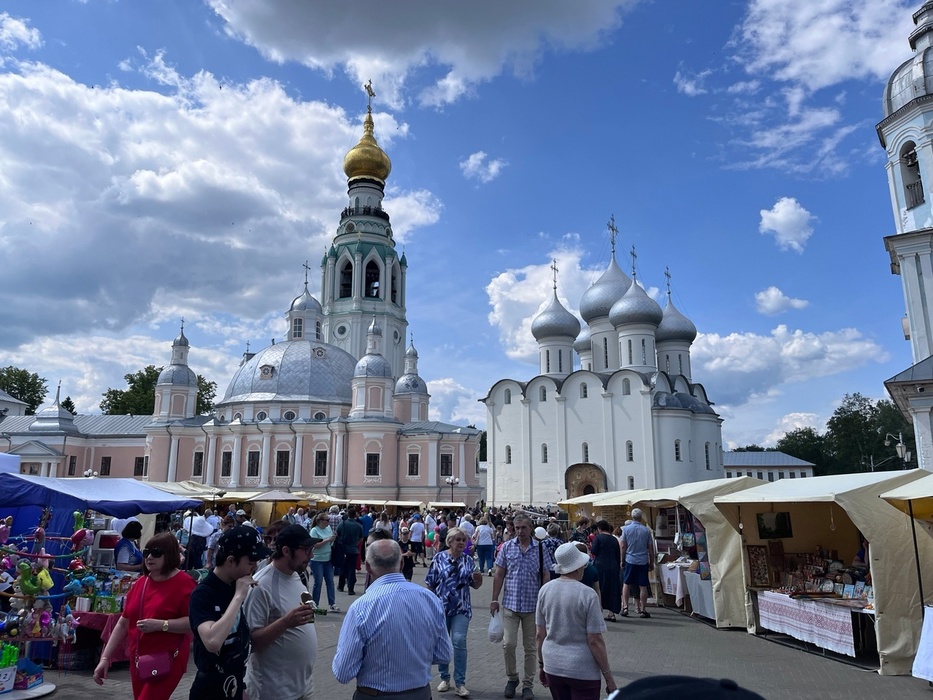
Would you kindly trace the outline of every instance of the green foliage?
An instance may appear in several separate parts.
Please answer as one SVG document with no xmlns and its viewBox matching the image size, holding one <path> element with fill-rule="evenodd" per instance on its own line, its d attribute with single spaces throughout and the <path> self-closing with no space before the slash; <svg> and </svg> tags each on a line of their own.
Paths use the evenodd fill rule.
<svg viewBox="0 0 933 700">
<path fill-rule="evenodd" d="M 65 399 L 60 402 L 60 406 L 66 410 L 68 410 L 73 416 L 78 414 L 74 403 L 70 396 L 66 396 Z"/>
<path fill-rule="evenodd" d="M 822 475 L 826 474 L 827 457 L 825 452 L 824 437 L 811 427 L 803 427 L 787 433 L 776 442 L 776 450 L 814 464 L 815 475 Z"/>
<path fill-rule="evenodd" d="M 742 447 L 737 447 L 732 451 L 737 452 L 758 452 L 773 451 L 773 448 L 765 448 L 756 444 L 752 444 Z"/>
<path fill-rule="evenodd" d="M 17 399 L 28 404 L 26 415 L 34 415 L 36 410 L 43 402 L 47 393 L 47 380 L 34 373 L 12 366 L 0 368 L 0 389 Z"/>
<path fill-rule="evenodd" d="M 155 398 L 155 388 L 162 369 L 149 365 L 137 372 L 125 375 L 128 388 L 124 390 L 110 388 L 103 395 L 100 407 L 103 414 L 118 415 L 147 415 L 153 413 Z M 200 414 L 209 412 L 213 407 L 217 386 L 215 382 L 206 380 L 203 376 L 197 375 L 198 392 L 196 412 Z"/>
</svg>

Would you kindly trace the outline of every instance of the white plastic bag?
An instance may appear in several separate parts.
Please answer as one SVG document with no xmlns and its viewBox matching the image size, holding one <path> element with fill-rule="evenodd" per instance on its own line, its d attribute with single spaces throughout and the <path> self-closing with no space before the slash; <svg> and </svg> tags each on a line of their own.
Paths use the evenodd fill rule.
<svg viewBox="0 0 933 700">
<path fill-rule="evenodd" d="M 494 643 L 500 643 L 503 641 L 504 633 L 501 615 L 502 614 L 498 612 L 491 615 L 488 630 L 489 640 Z"/>
</svg>

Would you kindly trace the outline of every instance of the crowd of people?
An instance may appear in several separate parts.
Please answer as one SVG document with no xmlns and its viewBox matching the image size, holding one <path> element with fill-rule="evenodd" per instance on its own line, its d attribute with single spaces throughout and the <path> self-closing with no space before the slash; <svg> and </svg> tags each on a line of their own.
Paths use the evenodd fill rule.
<svg viewBox="0 0 933 700">
<path fill-rule="evenodd" d="M 616 689 L 603 637 L 608 622 L 629 614 L 630 599 L 638 615 L 647 619 L 648 575 L 655 560 L 651 535 L 638 508 L 622 528 L 584 518 L 571 525 L 544 509 L 413 510 L 392 515 L 363 508 L 333 506 L 320 512 L 294 508 L 265 528 L 256 527 L 244 510 L 231 508 L 224 516 L 204 513 L 214 530 L 206 537 L 197 562 L 190 557 L 192 532 L 185 541 L 178 530 L 157 534 L 139 551 L 132 537 L 141 534 L 129 523 L 118 546 L 117 565 L 138 566 L 142 574 L 129 593 L 122 616 L 94 672 L 94 681 L 103 684 L 115 648 L 128 644 L 135 699 L 168 700 L 186 669 L 191 634 L 197 671 L 190 694 L 191 699 L 240 699 L 247 688 L 250 700 L 301 700 L 312 697 L 317 640 L 313 623 L 316 613 L 338 612 L 335 590 L 357 595 L 358 573 L 364 573 L 363 593 L 347 608 L 331 670 L 340 683 L 356 682 L 353 699 L 424 700 L 431 697 L 435 665 L 440 678 L 436 691 L 469 698 L 467 637 L 473 610 L 470 594 L 492 576 L 490 614 L 501 622 L 505 697 L 533 700 L 536 679 L 557 700 L 594 700 Z M 387 652 L 402 639 L 406 642 L 406 663 L 401 665 Z M 200 564 L 210 570 L 197 583 L 182 571 Z M 418 566 L 426 568 L 423 585 L 411 582 Z"/>
</svg>

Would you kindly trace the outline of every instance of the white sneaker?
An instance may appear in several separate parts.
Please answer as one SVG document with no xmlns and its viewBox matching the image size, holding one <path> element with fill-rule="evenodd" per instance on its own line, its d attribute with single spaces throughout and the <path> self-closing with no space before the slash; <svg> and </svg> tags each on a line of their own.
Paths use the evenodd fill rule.
<svg viewBox="0 0 933 700">
<path fill-rule="evenodd" d="M 340 610 L 339 606 L 335 604 L 334 604 L 329 607 L 330 612 L 338 613 Z"/>
<path fill-rule="evenodd" d="M 450 690 L 451 686 L 449 680 L 442 680 L 437 688 L 438 692 L 446 692 Z"/>
<path fill-rule="evenodd" d="M 462 686 L 457 686 L 455 690 L 455 694 L 460 697 L 470 697 L 470 692 L 465 686 L 461 685 Z"/>
</svg>

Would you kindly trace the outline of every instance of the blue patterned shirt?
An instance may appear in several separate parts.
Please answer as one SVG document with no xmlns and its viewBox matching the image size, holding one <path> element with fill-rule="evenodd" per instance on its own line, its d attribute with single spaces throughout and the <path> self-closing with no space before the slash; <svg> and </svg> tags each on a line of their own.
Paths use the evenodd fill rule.
<svg viewBox="0 0 933 700">
<path fill-rule="evenodd" d="M 537 598 L 542 579 L 546 582 L 549 578 L 548 572 L 552 569 L 553 563 L 550 553 L 534 538 L 523 552 L 518 538 L 513 538 L 503 544 L 495 561 L 495 565 L 506 570 L 502 593 L 502 606 L 512 611 L 522 613 L 534 612 L 536 608 Z"/>
<path fill-rule="evenodd" d="M 472 615 L 470 592 L 475 564 L 473 558 L 463 554 L 454 561 L 451 557 L 449 551 L 443 551 L 434 557 L 430 568 L 425 578 L 425 585 L 434 591 L 444 606 L 446 616 L 464 615 L 467 619 L 471 619 Z"/>
<path fill-rule="evenodd" d="M 452 656 L 452 647 L 442 607 L 437 597 L 422 586 L 406 581 L 401 573 L 384 574 L 371 583 L 364 594 L 349 606 L 341 628 L 332 670 L 337 681 L 345 685 L 355 678 L 358 685 L 386 692 L 399 692 L 427 686 L 433 677 L 431 665 L 449 663 Z M 391 652 L 402 640 L 405 644 L 404 663 L 399 663 L 399 657 Z"/>
</svg>

